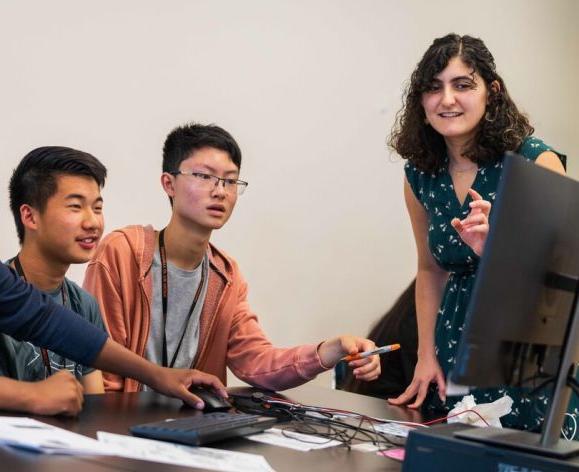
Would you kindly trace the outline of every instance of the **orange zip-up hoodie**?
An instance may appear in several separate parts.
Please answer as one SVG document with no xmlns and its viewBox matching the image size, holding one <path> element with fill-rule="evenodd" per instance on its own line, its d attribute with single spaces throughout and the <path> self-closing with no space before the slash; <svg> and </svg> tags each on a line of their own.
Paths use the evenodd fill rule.
<svg viewBox="0 0 579 472">
<path fill-rule="evenodd" d="M 207 292 L 201 314 L 198 350 L 191 367 L 214 375 L 226 384 L 226 366 L 240 379 L 252 385 L 273 390 L 281 390 L 297 386 L 313 378 L 325 369 L 320 362 L 316 345 L 305 345 L 287 349 L 275 348 L 268 340 L 259 325 L 256 315 L 251 312 L 247 299 L 247 284 L 244 280 L 235 261 L 210 244 L 208 249 L 209 257 L 209 271 Z M 152 296 L 152 279 L 151 268 L 156 244 L 157 232 L 150 226 L 130 226 L 112 232 L 103 239 L 86 271 L 84 283 L 84 288 L 95 296 L 98 301 L 105 324 L 112 339 L 139 355 L 144 356 L 150 328 Z M 140 384 L 135 380 L 104 372 L 106 390 L 132 392 L 140 390 Z"/>
</svg>

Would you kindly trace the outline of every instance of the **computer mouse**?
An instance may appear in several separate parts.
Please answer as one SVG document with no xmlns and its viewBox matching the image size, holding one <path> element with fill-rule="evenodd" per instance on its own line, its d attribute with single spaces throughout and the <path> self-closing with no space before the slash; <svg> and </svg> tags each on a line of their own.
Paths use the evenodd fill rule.
<svg viewBox="0 0 579 472">
<path fill-rule="evenodd" d="M 215 392 L 204 387 L 198 386 L 193 386 L 188 390 L 192 393 L 202 399 L 205 405 L 203 412 L 223 411 L 232 408 L 231 404 L 228 400 L 221 397 Z"/>
</svg>

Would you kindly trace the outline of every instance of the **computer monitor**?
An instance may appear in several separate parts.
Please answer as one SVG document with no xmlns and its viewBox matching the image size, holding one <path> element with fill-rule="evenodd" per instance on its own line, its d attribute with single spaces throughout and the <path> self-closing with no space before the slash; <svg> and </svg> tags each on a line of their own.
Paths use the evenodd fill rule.
<svg viewBox="0 0 579 472">
<path fill-rule="evenodd" d="M 462 385 L 489 387 L 508 385 L 519 385 L 529 378 L 535 378 L 539 365 L 542 376 L 551 375 L 557 380 L 542 437 L 523 437 L 522 442 L 527 445 L 513 444 L 520 439 L 514 432 L 510 437 L 504 430 L 501 435 L 508 445 L 528 447 L 538 452 L 557 455 L 559 432 L 570 395 L 567 385 L 568 372 L 579 358 L 579 319 L 573 324 L 577 307 L 577 288 L 579 277 L 579 183 L 568 177 L 559 175 L 527 161 L 519 156 L 510 155 L 505 158 L 503 173 L 491 214 L 490 229 L 467 314 L 454 368 L 450 376 L 452 381 Z M 484 436 L 486 441 L 493 431 L 474 433 Z M 569 448 L 563 446 L 564 454 L 571 454 Z"/>
</svg>

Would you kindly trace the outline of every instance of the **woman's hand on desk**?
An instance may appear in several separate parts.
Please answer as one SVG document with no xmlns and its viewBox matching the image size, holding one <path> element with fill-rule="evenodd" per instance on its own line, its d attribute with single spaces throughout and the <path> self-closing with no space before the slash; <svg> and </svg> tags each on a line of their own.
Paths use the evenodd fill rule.
<svg viewBox="0 0 579 472">
<path fill-rule="evenodd" d="M 354 336 L 344 335 L 325 341 L 318 346 L 318 355 L 323 366 L 327 368 L 332 368 L 341 360 L 346 356 L 374 350 L 377 346 L 370 340 Z M 361 359 L 351 361 L 347 364 L 354 369 L 353 373 L 356 379 L 364 381 L 371 381 L 377 379 L 381 372 L 380 360 L 378 354 Z"/>
<path fill-rule="evenodd" d="M 399 397 L 392 399 L 388 399 L 388 402 L 393 405 L 406 405 L 410 408 L 419 408 L 423 403 L 428 391 L 430 383 L 436 383 L 438 387 L 438 394 L 443 403 L 446 399 L 446 386 L 442 370 L 435 355 L 433 354 L 426 356 L 419 356 L 418 361 L 415 368 L 413 380 L 404 392 Z M 410 402 L 415 398 L 414 403 Z"/>
</svg>

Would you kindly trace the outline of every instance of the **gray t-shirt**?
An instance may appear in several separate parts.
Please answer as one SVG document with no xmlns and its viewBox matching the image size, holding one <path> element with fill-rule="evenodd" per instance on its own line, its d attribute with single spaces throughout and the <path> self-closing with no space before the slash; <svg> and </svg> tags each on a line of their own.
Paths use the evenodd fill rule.
<svg viewBox="0 0 579 472">
<path fill-rule="evenodd" d="M 157 364 L 161 365 L 163 356 L 163 329 L 165 328 L 167 343 L 168 364 L 171 361 L 184 331 L 185 333 L 173 367 L 180 368 L 190 368 L 197 352 L 199 337 L 199 322 L 207 291 L 208 267 L 207 254 L 200 265 L 192 271 L 180 269 L 167 261 L 168 292 L 167 307 L 167 325 L 163 327 L 161 265 L 159 251 L 157 250 L 154 255 L 151 269 L 152 273 L 153 293 L 150 328 L 145 353 L 146 359 Z M 205 273 L 204 282 L 197 303 L 187 323 L 187 319 L 192 303 L 201 281 L 203 272 Z"/>
<path fill-rule="evenodd" d="M 47 375 L 40 348 L 28 342 L 18 341 L 7 335 L 0 334 L 0 375 L 23 381 L 36 381 L 45 379 Z M 105 330 L 98 304 L 94 297 L 73 282 L 65 278 L 64 285 L 67 300 L 66 307 L 71 309 L 100 329 Z M 67 359 L 49 350 L 48 352 L 52 373 L 61 370 L 68 370 L 78 379 L 94 371 L 94 368 L 82 365 Z M 64 304 L 60 288 L 48 294 L 57 304 Z"/>
</svg>

